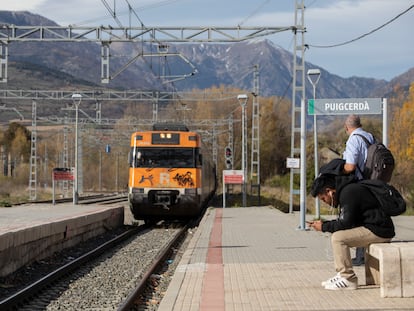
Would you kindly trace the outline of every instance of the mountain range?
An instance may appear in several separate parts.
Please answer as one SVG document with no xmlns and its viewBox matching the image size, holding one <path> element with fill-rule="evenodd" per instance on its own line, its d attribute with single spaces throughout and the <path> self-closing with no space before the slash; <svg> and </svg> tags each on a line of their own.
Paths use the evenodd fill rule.
<svg viewBox="0 0 414 311">
<path fill-rule="evenodd" d="M 282 48 L 266 39 L 254 40 L 236 43 L 201 43 L 169 44 L 168 50 L 163 46 L 163 51 L 159 54 L 159 46 L 143 43 L 123 43 L 111 44 L 110 75 L 114 77 L 108 84 L 101 84 L 101 47 L 98 43 L 83 42 L 10 42 L 9 47 L 9 75 L 7 84 L 0 85 L 0 89 L 58 89 L 70 87 L 107 88 L 130 90 L 174 90 L 185 91 L 195 89 L 203 89 L 221 85 L 238 88 L 244 90 L 253 91 L 253 68 L 257 65 L 259 76 L 259 95 L 264 96 L 273 96 L 292 97 L 292 89 L 293 53 Z M 306 68 L 318 68 L 321 72 L 321 77 L 317 87 L 317 95 L 321 98 L 376 97 L 387 97 L 397 84 L 407 90 L 409 85 L 414 79 L 414 68 L 407 68 L 406 72 L 389 81 L 360 77 L 343 78 L 327 71 L 315 64 L 306 63 Z M 0 24 L 12 24 L 23 26 L 58 25 L 45 17 L 26 12 L 0 11 Z M 312 88 L 307 86 L 307 97 L 312 97 Z"/>
</svg>

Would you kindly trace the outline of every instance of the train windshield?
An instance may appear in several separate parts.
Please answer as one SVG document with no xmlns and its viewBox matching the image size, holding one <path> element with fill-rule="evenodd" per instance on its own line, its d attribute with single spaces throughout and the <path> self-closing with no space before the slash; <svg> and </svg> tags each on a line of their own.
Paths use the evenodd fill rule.
<svg viewBox="0 0 414 311">
<path fill-rule="evenodd" d="M 199 157 L 199 148 L 162 148 L 142 147 L 137 148 L 131 148 L 131 156 L 132 154 L 130 165 L 132 167 L 149 167 L 153 168 L 158 167 L 165 167 L 172 168 L 176 167 L 185 168 L 193 168 L 199 165 L 198 161 Z"/>
</svg>

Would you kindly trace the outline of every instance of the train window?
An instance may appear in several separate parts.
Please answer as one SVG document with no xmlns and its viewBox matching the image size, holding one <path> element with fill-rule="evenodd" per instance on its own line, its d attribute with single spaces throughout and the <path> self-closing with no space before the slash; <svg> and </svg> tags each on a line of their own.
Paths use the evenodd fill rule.
<svg viewBox="0 0 414 311">
<path fill-rule="evenodd" d="M 199 165 L 198 148 L 163 148 L 143 147 L 139 147 L 131 154 L 134 154 L 134 161 L 135 167 L 149 167 L 153 168 L 158 167 L 177 168 L 181 167 L 186 168 L 191 168 L 195 167 Z"/>
<path fill-rule="evenodd" d="M 134 148 L 131 148 L 129 153 L 128 156 L 128 163 L 130 167 L 133 167 L 137 165 L 134 165 L 135 159 Z"/>
<path fill-rule="evenodd" d="M 180 144 L 180 134 L 176 133 L 171 133 L 167 132 L 165 133 L 153 133 L 151 143 L 155 145 L 160 144 L 171 144 L 175 145 Z"/>
</svg>

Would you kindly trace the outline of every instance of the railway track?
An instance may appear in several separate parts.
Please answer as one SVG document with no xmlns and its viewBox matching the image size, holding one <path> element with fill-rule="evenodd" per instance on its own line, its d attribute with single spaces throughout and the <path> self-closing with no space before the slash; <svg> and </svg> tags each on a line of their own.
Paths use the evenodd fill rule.
<svg viewBox="0 0 414 311">
<path fill-rule="evenodd" d="M 78 310 L 83 309 L 130 310 L 143 292 L 149 279 L 156 269 L 166 262 L 166 258 L 171 254 L 171 249 L 186 235 L 187 227 L 172 228 L 156 227 L 150 228 L 142 226 L 136 227 L 109 241 L 84 255 L 61 267 L 39 280 L 0 302 L 0 310 Z"/>
<path fill-rule="evenodd" d="M 95 194 L 79 197 L 78 204 L 92 204 L 97 203 L 108 204 L 122 202 L 126 201 L 128 198 L 127 194 Z M 59 199 L 55 199 L 55 204 L 66 203 L 73 202 L 73 198 L 63 198 Z M 54 200 L 38 200 L 29 203 L 34 204 L 41 203 L 44 204 L 52 204 Z M 28 202 L 22 202 L 13 204 L 14 205 L 22 205 Z"/>
<path fill-rule="evenodd" d="M 118 195 L 107 196 L 99 197 L 89 198 L 85 198 L 79 202 L 81 203 L 79 204 L 110 204 L 114 203 L 125 202 L 128 200 L 128 196 L 123 194 Z"/>
</svg>

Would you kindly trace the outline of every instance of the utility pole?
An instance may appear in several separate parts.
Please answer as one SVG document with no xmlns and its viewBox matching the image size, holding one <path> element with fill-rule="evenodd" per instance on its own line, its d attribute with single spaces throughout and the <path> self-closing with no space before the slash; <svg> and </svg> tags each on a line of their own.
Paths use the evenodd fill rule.
<svg viewBox="0 0 414 311">
<path fill-rule="evenodd" d="M 305 50 L 304 35 L 306 31 L 304 24 L 304 13 L 305 9 L 304 0 L 296 0 L 295 9 L 295 35 L 293 71 L 293 85 L 291 121 L 291 158 L 300 157 L 300 168 L 291 168 L 290 173 L 290 185 L 289 212 L 293 214 L 293 195 L 300 195 L 300 219 L 299 230 L 305 230 L 306 196 L 306 118 L 305 95 L 305 59 L 304 54 Z M 300 179 L 300 189 L 294 189 L 294 183 L 295 175 L 299 175 Z"/>
<path fill-rule="evenodd" d="M 242 110 L 242 160 L 243 182 L 242 188 L 243 198 L 243 207 L 246 207 L 247 204 L 246 199 L 247 191 L 246 187 L 247 179 L 247 135 L 246 114 L 246 109 L 248 97 L 246 94 L 240 94 L 237 98 L 241 106 Z"/>
<path fill-rule="evenodd" d="M 30 168 L 29 191 L 29 198 L 32 202 L 37 199 L 37 145 L 36 147 L 37 139 L 37 125 L 36 121 L 37 115 L 37 110 L 36 101 L 32 100 L 32 124 L 31 141 L 31 145 Z"/>
<path fill-rule="evenodd" d="M 259 125 L 260 113 L 260 109 L 258 97 L 259 95 L 259 65 L 254 65 L 254 88 L 253 92 L 252 115 L 252 130 L 251 153 L 251 188 L 257 188 L 258 199 L 258 203 L 260 206 L 260 136 L 260 129 Z"/>
</svg>

